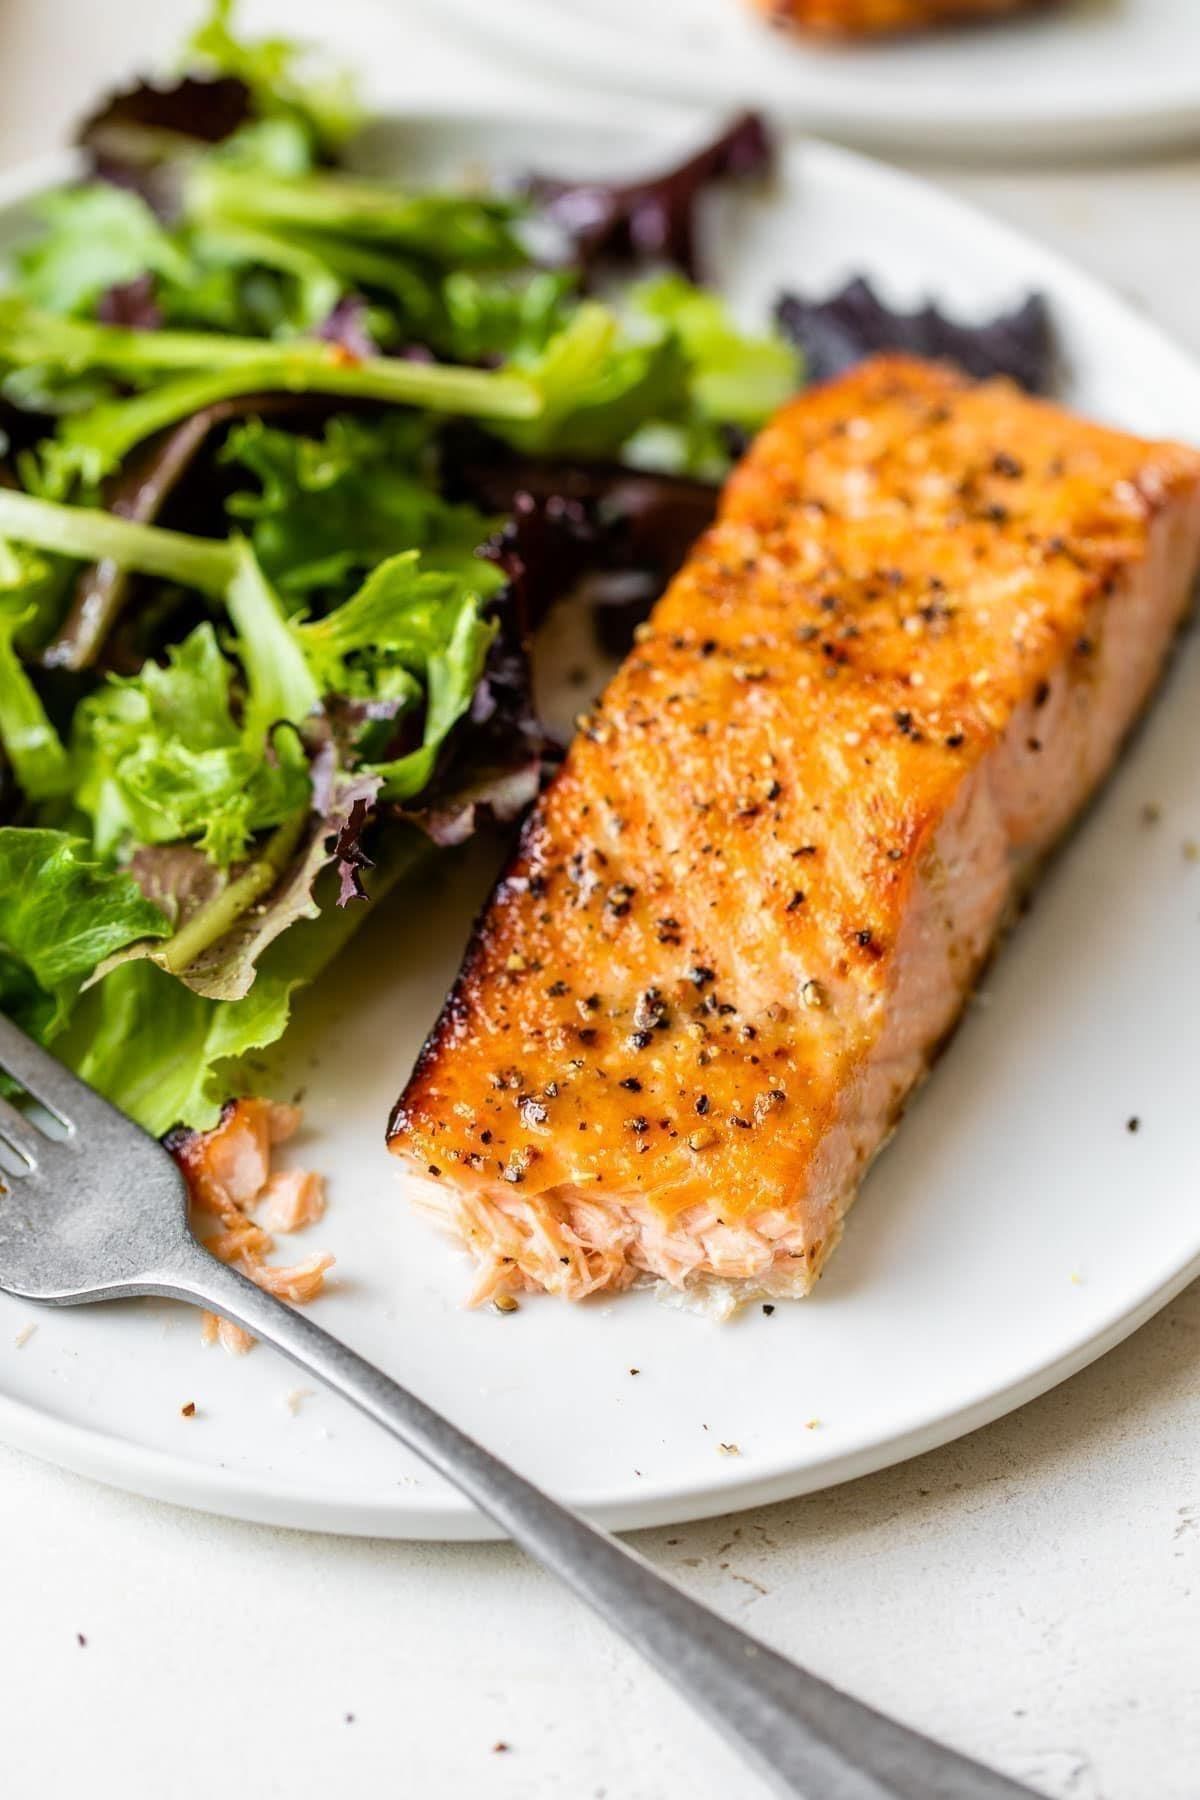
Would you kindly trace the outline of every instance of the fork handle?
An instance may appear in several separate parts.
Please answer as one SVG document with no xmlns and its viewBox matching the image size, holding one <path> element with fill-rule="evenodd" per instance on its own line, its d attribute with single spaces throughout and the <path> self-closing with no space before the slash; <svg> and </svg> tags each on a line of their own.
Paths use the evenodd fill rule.
<svg viewBox="0 0 1200 1800">
<path fill-rule="evenodd" d="M 817 1800 L 1013 1800 L 1032 1791 L 909 1730 L 794 1665 L 686 1595 L 633 1550 L 545 1494 L 422 1401 L 308 1319 L 192 1243 L 178 1268 L 142 1289 L 216 1309 L 345 1397 L 449 1480 L 533 1557 L 557 1575 L 626 1639 L 740 1749 L 779 1794 Z"/>
</svg>

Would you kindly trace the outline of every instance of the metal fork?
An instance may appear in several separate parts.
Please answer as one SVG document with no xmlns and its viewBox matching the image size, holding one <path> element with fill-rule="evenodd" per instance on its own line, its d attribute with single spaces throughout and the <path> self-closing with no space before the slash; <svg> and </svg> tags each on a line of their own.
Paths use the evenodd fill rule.
<svg viewBox="0 0 1200 1800">
<path fill-rule="evenodd" d="M 0 1290 L 30 1301 L 61 1305 L 138 1296 L 166 1296 L 214 1310 L 241 1325 L 348 1399 L 441 1473 L 614 1627 L 740 1749 L 777 1793 L 815 1800 L 1007 1800 L 1031 1791 L 897 1724 L 794 1665 L 690 1598 L 630 1548 L 560 1505 L 344 1344 L 204 1250 L 188 1229 L 186 1183 L 169 1153 L 0 1015 L 0 1067 L 58 1123 L 50 1133 L 45 1115 L 0 1098 L 0 1138 L 9 1146 L 13 1177 L 0 1181 Z"/>
</svg>

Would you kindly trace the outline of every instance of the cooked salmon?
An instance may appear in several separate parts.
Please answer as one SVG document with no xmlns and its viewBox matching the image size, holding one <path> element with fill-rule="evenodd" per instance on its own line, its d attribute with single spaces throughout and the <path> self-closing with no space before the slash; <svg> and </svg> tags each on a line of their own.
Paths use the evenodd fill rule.
<svg viewBox="0 0 1200 1800">
<path fill-rule="evenodd" d="M 906 33 L 956 21 L 989 19 L 1047 4 L 1052 0 L 755 0 L 755 4 L 777 25 L 826 36 L 851 38 Z"/>
<path fill-rule="evenodd" d="M 264 1258 L 274 1247 L 273 1232 L 290 1233 L 320 1219 L 325 1209 L 321 1177 L 305 1170 L 271 1171 L 273 1149 L 291 1137 L 301 1121 L 299 1107 L 248 1096 L 228 1103 L 217 1126 L 203 1133 L 179 1127 L 165 1140 L 187 1180 L 193 1223 L 207 1248 L 222 1261 L 236 1266 L 261 1288 L 298 1304 L 317 1297 L 334 1257 L 321 1252 L 296 1265 L 269 1265 Z M 238 1324 L 205 1313 L 204 1341 L 218 1339 L 230 1351 L 245 1352 L 254 1340 Z M 262 1208 L 257 1221 L 250 1216 L 255 1207 Z"/>
<path fill-rule="evenodd" d="M 974 385 L 945 366 L 886 356 L 795 400 L 761 434 L 726 486 L 716 524 L 697 543 L 543 797 L 478 927 L 457 983 L 390 1123 L 390 1147 L 424 1177 L 421 1192 L 479 1263 L 478 1298 L 538 1287 L 572 1299 L 653 1276 L 723 1308 L 749 1297 L 805 1294 L 826 1263 L 863 1174 L 955 1020 L 1024 883 L 1100 780 L 1157 679 L 1200 564 L 1200 453 L 1088 424 L 1001 381 Z"/>
</svg>

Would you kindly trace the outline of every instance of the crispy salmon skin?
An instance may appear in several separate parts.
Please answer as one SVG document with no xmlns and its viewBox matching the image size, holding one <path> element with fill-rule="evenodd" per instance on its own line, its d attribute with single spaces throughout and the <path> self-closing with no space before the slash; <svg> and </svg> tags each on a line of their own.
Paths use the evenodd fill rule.
<svg viewBox="0 0 1200 1800">
<path fill-rule="evenodd" d="M 1200 554 L 1200 454 L 1085 423 L 1002 382 L 973 385 L 943 366 L 889 356 L 796 399 L 764 430 L 727 484 L 716 525 L 697 543 L 540 802 L 478 928 L 459 979 L 390 1123 L 390 1147 L 426 1178 L 421 1191 L 479 1262 L 478 1298 L 531 1286 L 572 1298 L 652 1275 L 723 1308 L 747 1296 L 806 1293 L 833 1247 L 862 1174 L 957 1015 L 1022 883 L 1101 779 L 1155 681 L 1193 586 Z"/>
<path fill-rule="evenodd" d="M 1055 3 L 1055 0 L 753 0 L 775 25 L 817 35 L 851 39 L 900 34 L 928 29 L 951 22 L 987 20 Z"/>
</svg>

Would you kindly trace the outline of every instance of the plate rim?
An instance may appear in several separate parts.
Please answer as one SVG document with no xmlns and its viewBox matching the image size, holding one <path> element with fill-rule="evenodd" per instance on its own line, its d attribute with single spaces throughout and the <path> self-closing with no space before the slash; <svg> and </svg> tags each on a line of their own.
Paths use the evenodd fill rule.
<svg viewBox="0 0 1200 1800">
<path fill-rule="evenodd" d="M 349 1535 L 432 1541 L 485 1541 L 505 1535 L 453 1491 L 415 1502 L 410 1491 L 404 1501 L 327 1495 L 261 1474 L 244 1475 L 217 1463 L 198 1462 L 62 1418 L 0 1391 L 0 1440 L 65 1469 L 142 1496 L 249 1522 Z M 635 1499 L 585 1496 L 575 1501 L 583 1513 L 616 1530 L 631 1530 L 681 1523 L 790 1499 L 838 1485 L 934 1450 L 1019 1408 L 1077 1373 L 1129 1336 L 1200 1275 L 1200 1247 L 1181 1265 L 1168 1265 L 1081 1339 L 1069 1339 L 1050 1360 L 1040 1357 L 1000 1387 L 937 1418 L 905 1421 L 885 1437 L 848 1444 L 799 1467 L 776 1458 L 770 1465 L 735 1467 L 721 1480 L 682 1488 L 661 1482 Z M 1099 280 L 1050 246 L 918 176 L 816 138 L 793 136 L 783 142 L 781 154 L 839 170 L 916 205 L 936 205 L 951 229 L 957 221 L 1018 254 L 1027 279 L 1043 279 L 1097 315 L 1135 330 L 1200 391 L 1200 362 Z M 405 123 L 530 126 L 578 129 L 580 123 L 617 132 L 611 113 L 556 105 L 516 109 L 511 103 L 463 108 L 448 101 L 404 112 Z M 78 156 L 68 151 L 37 159 L 0 175 L 0 213 L 26 204 L 79 169 Z M 642 115 L 649 148 L 667 138 L 669 113 Z"/>
<path fill-rule="evenodd" d="M 0 1441 L 50 1464 L 135 1496 L 246 1523 L 341 1536 L 424 1542 L 505 1542 L 509 1535 L 454 1492 L 438 1503 L 397 1512 L 396 1503 L 317 1496 L 285 1483 L 240 1475 L 220 1465 L 195 1462 L 53 1417 L 25 1403 L 0 1394 Z M 989 1396 L 931 1422 L 904 1427 L 887 1438 L 807 1465 L 690 1489 L 686 1500 L 667 1492 L 637 1502 L 573 1500 L 573 1509 L 605 1528 L 624 1533 L 692 1523 L 825 1492 L 932 1452 L 1014 1413 L 1082 1371 L 1130 1337 L 1200 1276 L 1200 1251 L 1187 1264 L 1150 1285 L 1135 1305 L 1052 1362 L 1032 1369 Z"/>
<path fill-rule="evenodd" d="M 873 150 L 916 151 L 1023 162 L 1177 144 L 1200 135 L 1200 79 L 1182 58 L 1171 79 L 1130 80 L 1128 68 L 1104 86 L 1101 97 L 1067 87 L 1061 94 L 1030 98 L 1006 89 L 1004 102 L 992 105 L 990 93 L 977 91 L 957 102 L 952 88 L 940 89 L 934 114 L 920 85 L 886 87 L 857 75 L 841 89 L 826 80 L 832 56 L 854 57 L 854 48 L 795 47 L 814 58 L 813 67 L 799 66 L 794 99 L 786 95 L 782 82 L 755 98 L 753 77 L 729 80 L 710 73 L 701 53 L 684 52 L 658 61 L 618 57 L 619 40 L 603 26 L 559 11 L 559 0 L 511 0 L 501 9 L 473 0 L 438 0 L 444 15 L 481 34 L 511 58 L 535 53 L 539 76 L 553 71 L 583 83 L 594 93 L 635 94 L 664 104 L 731 108 L 746 101 L 792 118 L 793 123 L 818 135 L 849 139 Z M 1019 30 L 1019 19 L 991 29 Z M 545 28 L 553 13 L 559 29 Z"/>
</svg>

